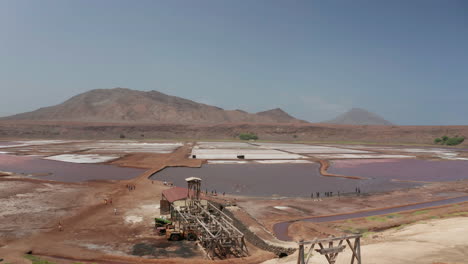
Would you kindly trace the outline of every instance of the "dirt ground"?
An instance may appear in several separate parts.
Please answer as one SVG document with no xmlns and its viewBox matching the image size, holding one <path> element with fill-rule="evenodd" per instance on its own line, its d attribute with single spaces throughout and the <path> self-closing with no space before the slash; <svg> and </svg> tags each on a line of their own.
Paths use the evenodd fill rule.
<svg viewBox="0 0 468 264">
<path fill-rule="evenodd" d="M 422 221 L 399 228 L 395 228 L 379 233 L 368 238 L 364 238 L 361 246 L 362 262 L 368 264 L 406 264 L 410 263 L 417 264 L 462 264 L 467 263 L 468 255 L 468 236 L 464 235 L 468 232 L 468 217 L 453 217 L 451 218 Z M 297 264 L 297 253 L 282 259 L 273 259 L 262 263 L 264 264 Z M 351 251 L 347 248 L 343 253 L 338 256 L 337 264 L 345 264 L 349 263 L 351 255 Z M 325 257 L 315 252 L 311 258 L 310 263 L 327 263 Z"/>
<path fill-rule="evenodd" d="M 96 192 L 99 187 L 93 188 L 78 184 L 62 184 L 54 182 L 28 181 L 11 179 L 1 181 L 0 188 L 0 202 L 1 206 L 0 217 L 3 219 L 0 222 L 0 245 L 6 244 L 10 241 L 30 236 L 39 232 L 55 229 L 57 223 L 51 221 L 52 219 L 56 220 L 66 216 L 66 215 L 75 213 L 86 204 L 86 196 L 81 195 L 83 192 L 90 193 Z M 74 204 L 69 202 L 74 200 Z M 67 199 L 62 198 L 67 197 Z"/>
<path fill-rule="evenodd" d="M 238 139 L 239 133 L 251 132 L 256 133 L 261 140 L 297 141 L 332 142 L 368 142 L 386 144 L 408 143 L 413 144 L 433 144 L 433 140 L 444 135 L 452 136 L 457 135 L 468 136 L 468 126 L 382 126 L 315 124 L 311 123 L 303 124 L 248 124 L 248 123 L 209 125 L 154 124 L 142 123 L 101 123 L 69 122 L 0 120 L 0 138 L 6 139 L 17 138 L 46 138 L 51 139 L 55 138 L 66 139 L 119 139 L 119 135 L 123 135 L 128 139 L 189 139 L 193 140 L 208 139 L 229 140 Z M 468 147 L 468 141 L 465 141 L 460 147 Z"/>
</svg>

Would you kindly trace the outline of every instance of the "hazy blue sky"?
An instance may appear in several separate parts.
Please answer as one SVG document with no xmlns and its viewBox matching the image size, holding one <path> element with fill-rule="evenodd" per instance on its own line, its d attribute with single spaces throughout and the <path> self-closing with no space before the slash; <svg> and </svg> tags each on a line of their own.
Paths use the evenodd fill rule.
<svg viewBox="0 0 468 264">
<path fill-rule="evenodd" d="M 332 1 L 254 0 L 172 1 L 62 0 L 0 0 L 0 88 L 1 94 L 0 115 L 13 114 L 59 103 L 76 94 L 97 88 L 126 87 L 139 90 L 155 90 L 230 109 L 242 109 L 253 112 L 279 107 L 300 118 L 312 121 L 320 121 L 331 118 L 352 107 L 361 107 L 381 115 L 398 124 L 468 124 L 468 1 L 460 0 L 351 0 Z"/>
</svg>

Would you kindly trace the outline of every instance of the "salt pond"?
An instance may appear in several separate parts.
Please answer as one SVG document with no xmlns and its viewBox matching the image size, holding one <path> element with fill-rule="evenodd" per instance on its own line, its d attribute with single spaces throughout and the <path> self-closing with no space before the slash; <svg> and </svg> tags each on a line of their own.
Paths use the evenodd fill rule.
<svg viewBox="0 0 468 264">
<path fill-rule="evenodd" d="M 63 154 L 59 155 L 51 156 L 44 158 L 44 159 L 76 163 L 101 163 L 110 161 L 119 158 L 119 156 L 115 155 L 109 155 L 87 154 Z"/>
<path fill-rule="evenodd" d="M 250 196 L 271 197 L 269 196 L 290 197 L 310 197 L 311 193 L 322 192 L 346 193 L 353 192 L 356 187 L 360 187 L 362 192 L 375 192 L 414 187 L 420 184 L 413 183 L 393 182 L 386 178 L 381 179 L 361 180 L 347 179 L 336 177 L 325 177 L 320 175 L 319 170 L 319 165 L 316 163 L 304 164 L 261 164 L 251 163 L 247 164 L 207 164 L 199 168 L 171 167 L 154 174 L 151 178 L 156 180 L 173 182 L 177 186 L 186 187 L 185 177 L 198 177 L 202 179 L 202 190 L 206 190 L 209 192 L 216 190 L 219 195 L 223 193 Z"/>
<path fill-rule="evenodd" d="M 468 179 L 468 161 L 434 160 L 402 159 L 387 159 L 376 162 L 372 160 L 339 160 L 333 161 L 332 165 L 329 169 L 329 172 L 339 174 L 353 176 L 360 176 L 378 179 L 392 179 L 418 181 L 440 182 L 447 181 L 452 181 Z"/>
<path fill-rule="evenodd" d="M 120 180 L 133 178 L 144 172 L 146 170 L 130 168 L 124 168 L 111 165 L 93 164 L 81 164 L 42 159 L 38 157 L 26 156 L 17 156 L 2 154 L 0 154 L 0 171 L 5 171 L 26 174 L 33 174 L 35 178 L 66 182 L 78 182 L 94 180 Z"/>
</svg>

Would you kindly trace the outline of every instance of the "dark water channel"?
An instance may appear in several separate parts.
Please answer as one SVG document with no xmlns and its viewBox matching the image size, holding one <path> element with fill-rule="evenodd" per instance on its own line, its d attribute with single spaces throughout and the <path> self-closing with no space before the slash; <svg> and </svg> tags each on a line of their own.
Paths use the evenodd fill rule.
<svg viewBox="0 0 468 264">
<path fill-rule="evenodd" d="M 155 180 L 174 182 L 175 186 L 186 187 L 185 178 L 192 177 L 198 177 L 202 179 L 202 190 L 210 192 L 215 190 L 219 194 L 223 193 L 247 196 L 268 197 L 274 196 L 285 197 L 310 197 L 311 193 L 322 192 L 347 193 L 354 192 L 356 187 L 360 187 L 362 192 L 379 192 L 412 187 L 420 185 L 415 183 L 392 182 L 388 179 L 356 180 L 333 177 L 325 177 L 320 175 L 318 164 L 315 163 L 311 164 L 210 164 L 204 165 L 200 168 L 171 167 L 163 170 L 150 177 Z"/>
<path fill-rule="evenodd" d="M 142 169 L 124 168 L 111 165 L 95 164 L 82 164 L 49 160 L 41 159 L 40 157 L 26 156 L 19 156 L 0 154 L 0 171 L 4 171 L 25 174 L 32 174 L 34 178 L 65 182 L 80 182 L 94 180 L 121 180 L 133 178 L 146 171 Z"/>
</svg>

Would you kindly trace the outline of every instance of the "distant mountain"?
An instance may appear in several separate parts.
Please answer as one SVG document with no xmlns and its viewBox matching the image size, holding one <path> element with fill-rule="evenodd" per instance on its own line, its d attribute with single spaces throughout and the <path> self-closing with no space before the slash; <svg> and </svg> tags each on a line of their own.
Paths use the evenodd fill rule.
<svg viewBox="0 0 468 264">
<path fill-rule="evenodd" d="M 285 123 L 287 123 L 291 121 L 289 120 L 294 120 L 298 121 L 298 120 L 284 111 L 280 108 L 277 108 L 273 109 L 256 113 L 257 115 L 273 119 L 274 120 L 276 120 L 276 122 Z M 301 122 L 306 123 L 306 121 L 302 121 L 301 119 Z"/>
<path fill-rule="evenodd" d="M 324 121 L 323 123 L 339 124 L 356 125 L 393 125 L 392 123 L 377 115 L 366 110 L 359 108 L 353 108 L 347 112 L 340 115 L 333 119 L 328 121 Z"/>
<path fill-rule="evenodd" d="M 276 109 L 254 114 L 239 110 L 227 110 L 217 107 L 199 103 L 179 97 L 167 95 L 156 91 L 139 91 L 123 88 L 115 88 L 111 89 L 96 89 L 77 95 L 58 105 L 43 108 L 30 112 L 18 114 L 0 119 L 9 120 L 36 120 L 59 121 L 104 122 L 130 122 L 204 124 L 229 123 L 295 123 L 304 122 L 289 115 L 280 109 Z"/>
</svg>

